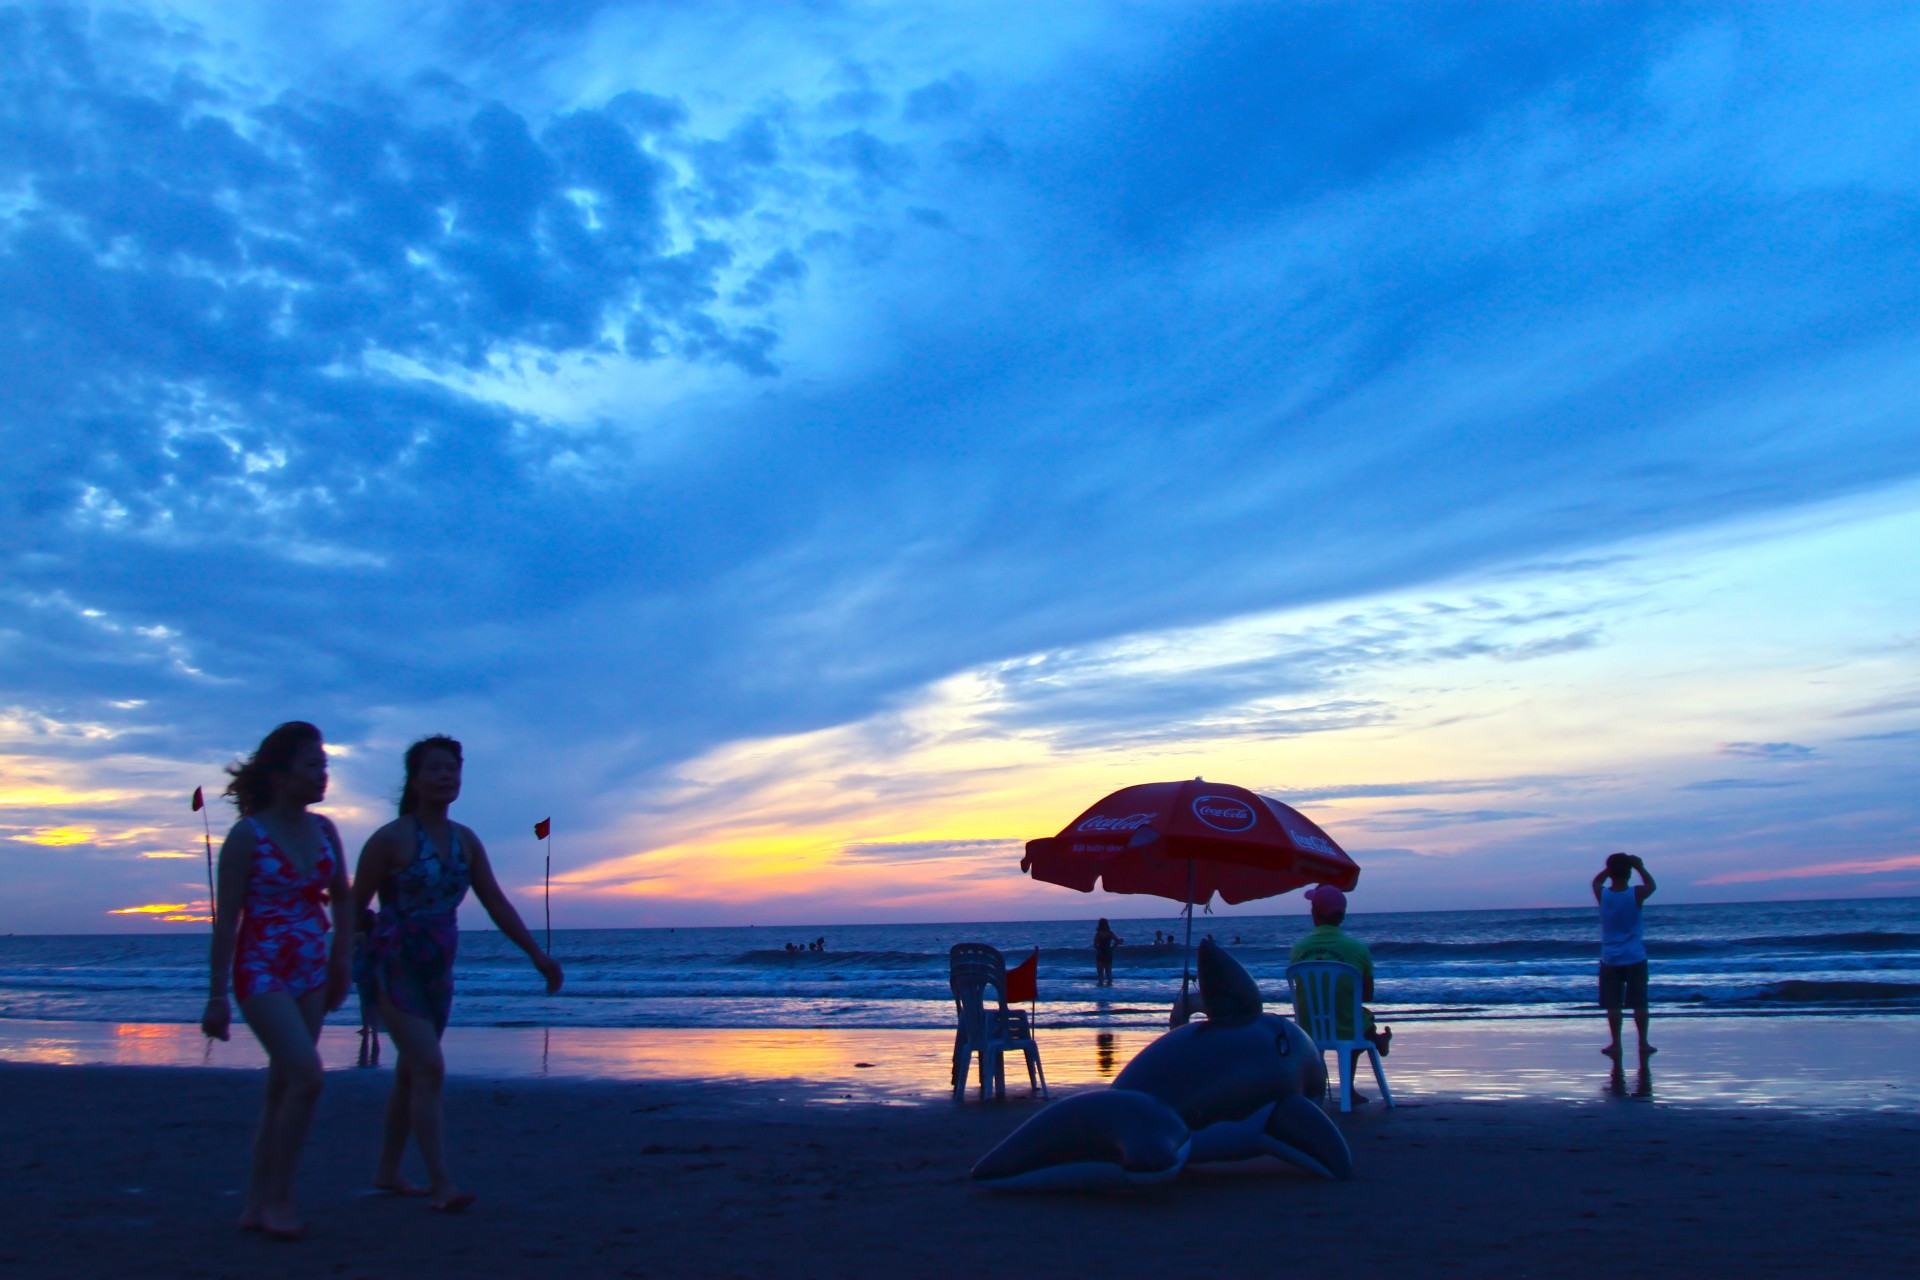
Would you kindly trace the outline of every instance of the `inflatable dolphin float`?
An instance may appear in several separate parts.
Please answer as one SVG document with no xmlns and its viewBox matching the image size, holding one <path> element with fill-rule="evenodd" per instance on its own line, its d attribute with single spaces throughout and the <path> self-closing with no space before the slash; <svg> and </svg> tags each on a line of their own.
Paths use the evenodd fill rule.
<svg viewBox="0 0 1920 1280">
<path fill-rule="evenodd" d="M 1055 1101 L 1016 1130 L 973 1166 L 971 1178 L 987 1187 L 1024 1190 L 1113 1188 L 1151 1184 L 1174 1177 L 1188 1164 L 1272 1156 L 1327 1178 L 1344 1179 L 1351 1175 L 1352 1157 L 1345 1139 L 1317 1102 L 1325 1092 L 1326 1068 L 1311 1038 L 1289 1019 L 1263 1011 L 1258 985 L 1239 963 L 1210 940 L 1201 944 L 1198 957 L 1200 998 L 1206 1021 L 1173 1029 L 1143 1049 L 1107 1088 Z"/>
</svg>

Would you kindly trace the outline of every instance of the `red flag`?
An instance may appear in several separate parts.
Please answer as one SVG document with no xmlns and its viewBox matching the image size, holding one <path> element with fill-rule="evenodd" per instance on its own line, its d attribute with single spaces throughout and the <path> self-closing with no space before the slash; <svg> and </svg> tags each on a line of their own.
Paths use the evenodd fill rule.
<svg viewBox="0 0 1920 1280">
<path fill-rule="evenodd" d="M 550 832 L 551 818 L 546 818 L 534 824 L 534 833 L 537 840 L 543 840 L 548 838 Z"/>
<path fill-rule="evenodd" d="M 192 800 L 192 811 L 200 811 L 204 806 L 203 791 L 201 787 L 196 786 L 193 793 Z"/>
<path fill-rule="evenodd" d="M 1006 971 L 1005 999 L 1010 1004 L 1036 1001 L 1037 997 L 1037 968 L 1038 952 L 1037 947 L 1026 961 Z"/>
</svg>

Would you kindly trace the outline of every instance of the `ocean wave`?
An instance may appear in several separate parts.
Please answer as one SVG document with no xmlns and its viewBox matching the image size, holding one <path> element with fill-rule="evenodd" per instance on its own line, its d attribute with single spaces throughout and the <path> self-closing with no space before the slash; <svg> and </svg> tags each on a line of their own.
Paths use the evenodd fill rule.
<svg viewBox="0 0 1920 1280">
<path fill-rule="evenodd" d="M 1920 1003 L 1920 983 L 1865 981 L 1787 980 L 1770 984 L 1739 1002 L 1761 1002 L 1832 1005 L 1859 1004 Z"/>
<path fill-rule="evenodd" d="M 1654 959 L 1750 955 L 1757 952 L 1840 953 L 1876 953 L 1920 951 L 1920 933 L 1860 931 L 1843 933 L 1796 935 L 1771 935 L 1703 940 L 1648 938 L 1647 953 Z M 1458 960 L 1491 959 L 1512 960 L 1597 959 L 1598 937 L 1590 938 L 1513 938 L 1460 942 L 1380 940 L 1369 947 L 1377 962 L 1385 958 L 1400 960 Z"/>
</svg>

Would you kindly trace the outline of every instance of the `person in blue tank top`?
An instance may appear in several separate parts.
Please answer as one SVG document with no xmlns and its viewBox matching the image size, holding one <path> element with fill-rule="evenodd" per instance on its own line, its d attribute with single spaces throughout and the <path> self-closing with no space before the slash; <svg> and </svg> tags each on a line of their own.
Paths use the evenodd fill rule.
<svg viewBox="0 0 1920 1280">
<path fill-rule="evenodd" d="M 1648 966 L 1643 934 L 1643 903 L 1657 888 L 1654 880 L 1639 857 L 1617 852 L 1610 855 L 1603 870 L 1594 877 L 1591 887 L 1599 908 L 1602 940 L 1599 970 L 1599 1003 L 1607 1012 L 1612 1042 L 1601 1052 L 1618 1062 L 1622 1054 L 1623 1006 L 1632 1004 L 1642 1063 L 1657 1050 L 1648 1041 Z M 1630 887 L 1630 878 L 1636 871 L 1642 883 Z"/>
</svg>

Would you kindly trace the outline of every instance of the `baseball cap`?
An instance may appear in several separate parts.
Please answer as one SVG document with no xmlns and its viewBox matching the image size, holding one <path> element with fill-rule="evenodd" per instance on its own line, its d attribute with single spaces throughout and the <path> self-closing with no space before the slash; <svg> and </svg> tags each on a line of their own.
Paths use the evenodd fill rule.
<svg viewBox="0 0 1920 1280">
<path fill-rule="evenodd" d="M 1346 897 L 1343 891 L 1332 885 L 1318 885 L 1308 890 L 1304 896 L 1307 901 L 1318 907 L 1333 910 L 1344 910 L 1346 905 Z"/>
</svg>

